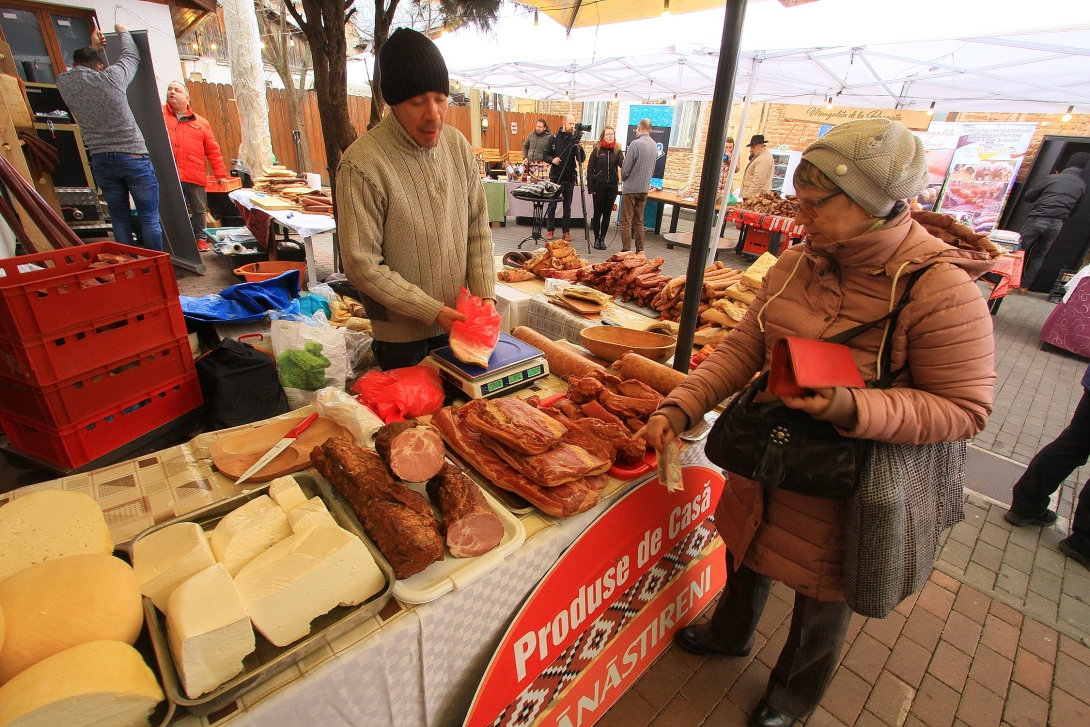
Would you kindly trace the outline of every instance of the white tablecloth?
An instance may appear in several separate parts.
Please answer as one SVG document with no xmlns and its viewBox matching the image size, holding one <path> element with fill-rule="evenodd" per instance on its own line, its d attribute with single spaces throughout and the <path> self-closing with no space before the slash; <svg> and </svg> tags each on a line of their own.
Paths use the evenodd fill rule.
<svg viewBox="0 0 1090 727">
<path fill-rule="evenodd" d="M 304 238 L 331 231 L 337 227 L 333 217 L 325 215 L 315 215 L 292 211 L 276 211 L 268 210 L 257 207 L 268 214 L 279 223 L 292 230 Z M 229 193 L 230 199 L 237 202 L 247 209 L 253 209 L 255 206 L 250 198 L 258 193 L 251 189 L 238 189 Z"/>
</svg>

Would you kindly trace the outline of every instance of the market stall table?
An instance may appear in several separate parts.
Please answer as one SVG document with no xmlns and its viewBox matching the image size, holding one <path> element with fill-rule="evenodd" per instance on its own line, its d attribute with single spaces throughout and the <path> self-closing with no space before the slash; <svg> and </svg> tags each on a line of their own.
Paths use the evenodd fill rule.
<svg viewBox="0 0 1090 727">
<path fill-rule="evenodd" d="M 256 209 L 268 215 L 279 224 L 295 232 L 303 238 L 308 272 L 308 285 L 312 286 L 318 284 L 312 236 L 336 230 L 336 224 L 332 216 L 310 214 L 294 211 L 281 211 L 265 210 L 255 205 L 251 198 L 257 193 L 250 189 L 233 190 L 229 195 L 232 200 L 248 210 Z"/>
<path fill-rule="evenodd" d="M 482 180 L 486 197 L 490 224 L 499 222 L 501 226 L 506 226 L 506 219 L 510 205 L 508 198 L 506 181 Z"/>
<path fill-rule="evenodd" d="M 460 725 L 497 643 L 520 605 L 565 550 L 624 493 L 646 484 L 655 475 L 651 472 L 624 483 L 611 477 L 600 504 L 585 513 L 560 521 L 535 511 L 519 517 L 527 533 L 524 545 L 475 582 L 463 584 L 430 603 L 415 606 L 392 600 L 380 614 L 285 670 L 204 719 L 189 715 L 174 718 L 174 726 L 235 725 L 250 727 L 309 724 L 396 725 Z M 158 521 L 237 494 L 238 488 L 212 468 L 208 446 L 217 438 L 242 428 L 202 434 L 191 442 L 106 469 L 23 488 L 0 497 L 13 499 L 40 489 L 64 489 L 90 494 L 102 506 L 114 540 L 121 543 Z M 561 379 L 551 376 L 514 396 L 546 395 L 567 390 Z M 685 463 L 709 465 L 700 447 L 690 447 L 682 454 Z M 701 549 L 698 560 L 714 550 L 714 542 Z M 310 411 L 306 407 L 283 416 L 295 418 Z M 659 579 L 654 590 L 666 587 Z"/>
<path fill-rule="evenodd" d="M 691 209 L 695 210 L 698 203 L 698 195 L 683 195 L 667 190 L 651 190 L 647 197 L 647 201 L 659 203 L 655 215 L 655 221 L 654 230 L 655 234 L 661 234 L 661 228 L 664 215 L 664 205 L 668 204 L 672 206 L 672 211 L 670 220 L 669 233 L 676 233 L 681 209 Z M 668 238 L 667 249 L 672 249 L 673 245 Z M 717 212 L 720 206 L 716 204 Z"/>
<path fill-rule="evenodd" d="M 514 217 L 519 224 L 524 224 L 521 220 L 532 221 L 534 214 L 532 201 L 514 196 L 511 192 L 527 184 L 522 182 L 505 181 L 509 205 L 507 215 Z M 583 226 L 583 209 L 581 205 L 581 186 L 575 185 L 572 200 L 571 220 L 573 226 Z M 590 194 L 586 194 L 586 215 L 589 219 L 593 212 Z M 562 203 L 558 203 L 557 212 L 558 222 L 562 209 Z"/>
</svg>

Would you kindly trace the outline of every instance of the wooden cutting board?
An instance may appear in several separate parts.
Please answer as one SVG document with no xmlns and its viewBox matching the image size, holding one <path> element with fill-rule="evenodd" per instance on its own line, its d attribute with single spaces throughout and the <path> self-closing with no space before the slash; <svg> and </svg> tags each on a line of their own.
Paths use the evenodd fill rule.
<svg viewBox="0 0 1090 727">
<path fill-rule="evenodd" d="M 209 449 L 214 465 L 224 475 L 236 480 L 291 429 L 306 417 L 300 416 L 223 437 L 212 443 Z M 264 482 L 310 467 L 310 450 L 326 441 L 329 437 L 344 436 L 351 440 L 349 431 L 327 417 L 319 417 L 295 442 L 276 457 L 259 472 L 250 478 L 249 482 Z"/>
<path fill-rule="evenodd" d="M 290 210 L 295 208 L 295 203 L 282 198 L 266 195 L 253 195 L 250 199 L 253 205 L 257 206 L 264 209 L 274 211 Z"/>
</svg>

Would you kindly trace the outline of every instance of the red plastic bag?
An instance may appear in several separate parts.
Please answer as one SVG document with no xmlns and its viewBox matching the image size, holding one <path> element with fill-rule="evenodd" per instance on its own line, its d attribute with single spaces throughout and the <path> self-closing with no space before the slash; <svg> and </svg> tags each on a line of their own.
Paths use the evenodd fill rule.
<svg viewBox="0 0 1090 727">
<path fill-rule="evenodd" d="M 466 320 L 453 323 L 450 337 L 450 346 L 455 357 L 464 362 L 487 368 L 490 357 L 498 342 L 501 324 L 501 317 L 494 307 L 484 302 L 482 298 L 472 295 L 463 287 L 460 292 L 457 303 L 457 311 L 467 316 Z"/>
<path fill-rule="evenodd" d="M 430 367 L 419 365 L 385 371 L 373 371 L 360 378 L 353 387 L 359 401 L 378 415 L 386 423 L 432 414 L 444 405 L 444 391 L 438 372 Z"/>
</svg>

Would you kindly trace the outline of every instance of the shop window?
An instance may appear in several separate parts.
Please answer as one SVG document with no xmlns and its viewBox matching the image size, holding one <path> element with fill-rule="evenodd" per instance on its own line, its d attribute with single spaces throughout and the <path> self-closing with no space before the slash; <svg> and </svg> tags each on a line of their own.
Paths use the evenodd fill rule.
<svg viewBox="0 0 1090 727">
<path fill-rule="evenodd" d="M 675 148 L 692 149 L 696 141 L 695 137 L 697 124 L 701 114 L 702 108 L 701 101 L 682 101 L 675 104 L 674 117 L 670 135 L 669 146 Z"/>
<path fill-rule="evenodd" d="M 583 138 L 590 140 L 597 140 L 606 124 L 606 118 L 608 107 L 608 102 L 584 102 L 581 123 L 591 126 L 591 130 L 585 133 Z"/>
<path fill-rule="evenodd" d="M 90 10 L 15 0 L 0 0 L 0 33 L 10 47 L 17 72 L 23 80 L 32 83 L 55 83 L 56 76 L 68 70 L 74 49 L 90 45 L 94 12 Z"/>
</svg>

